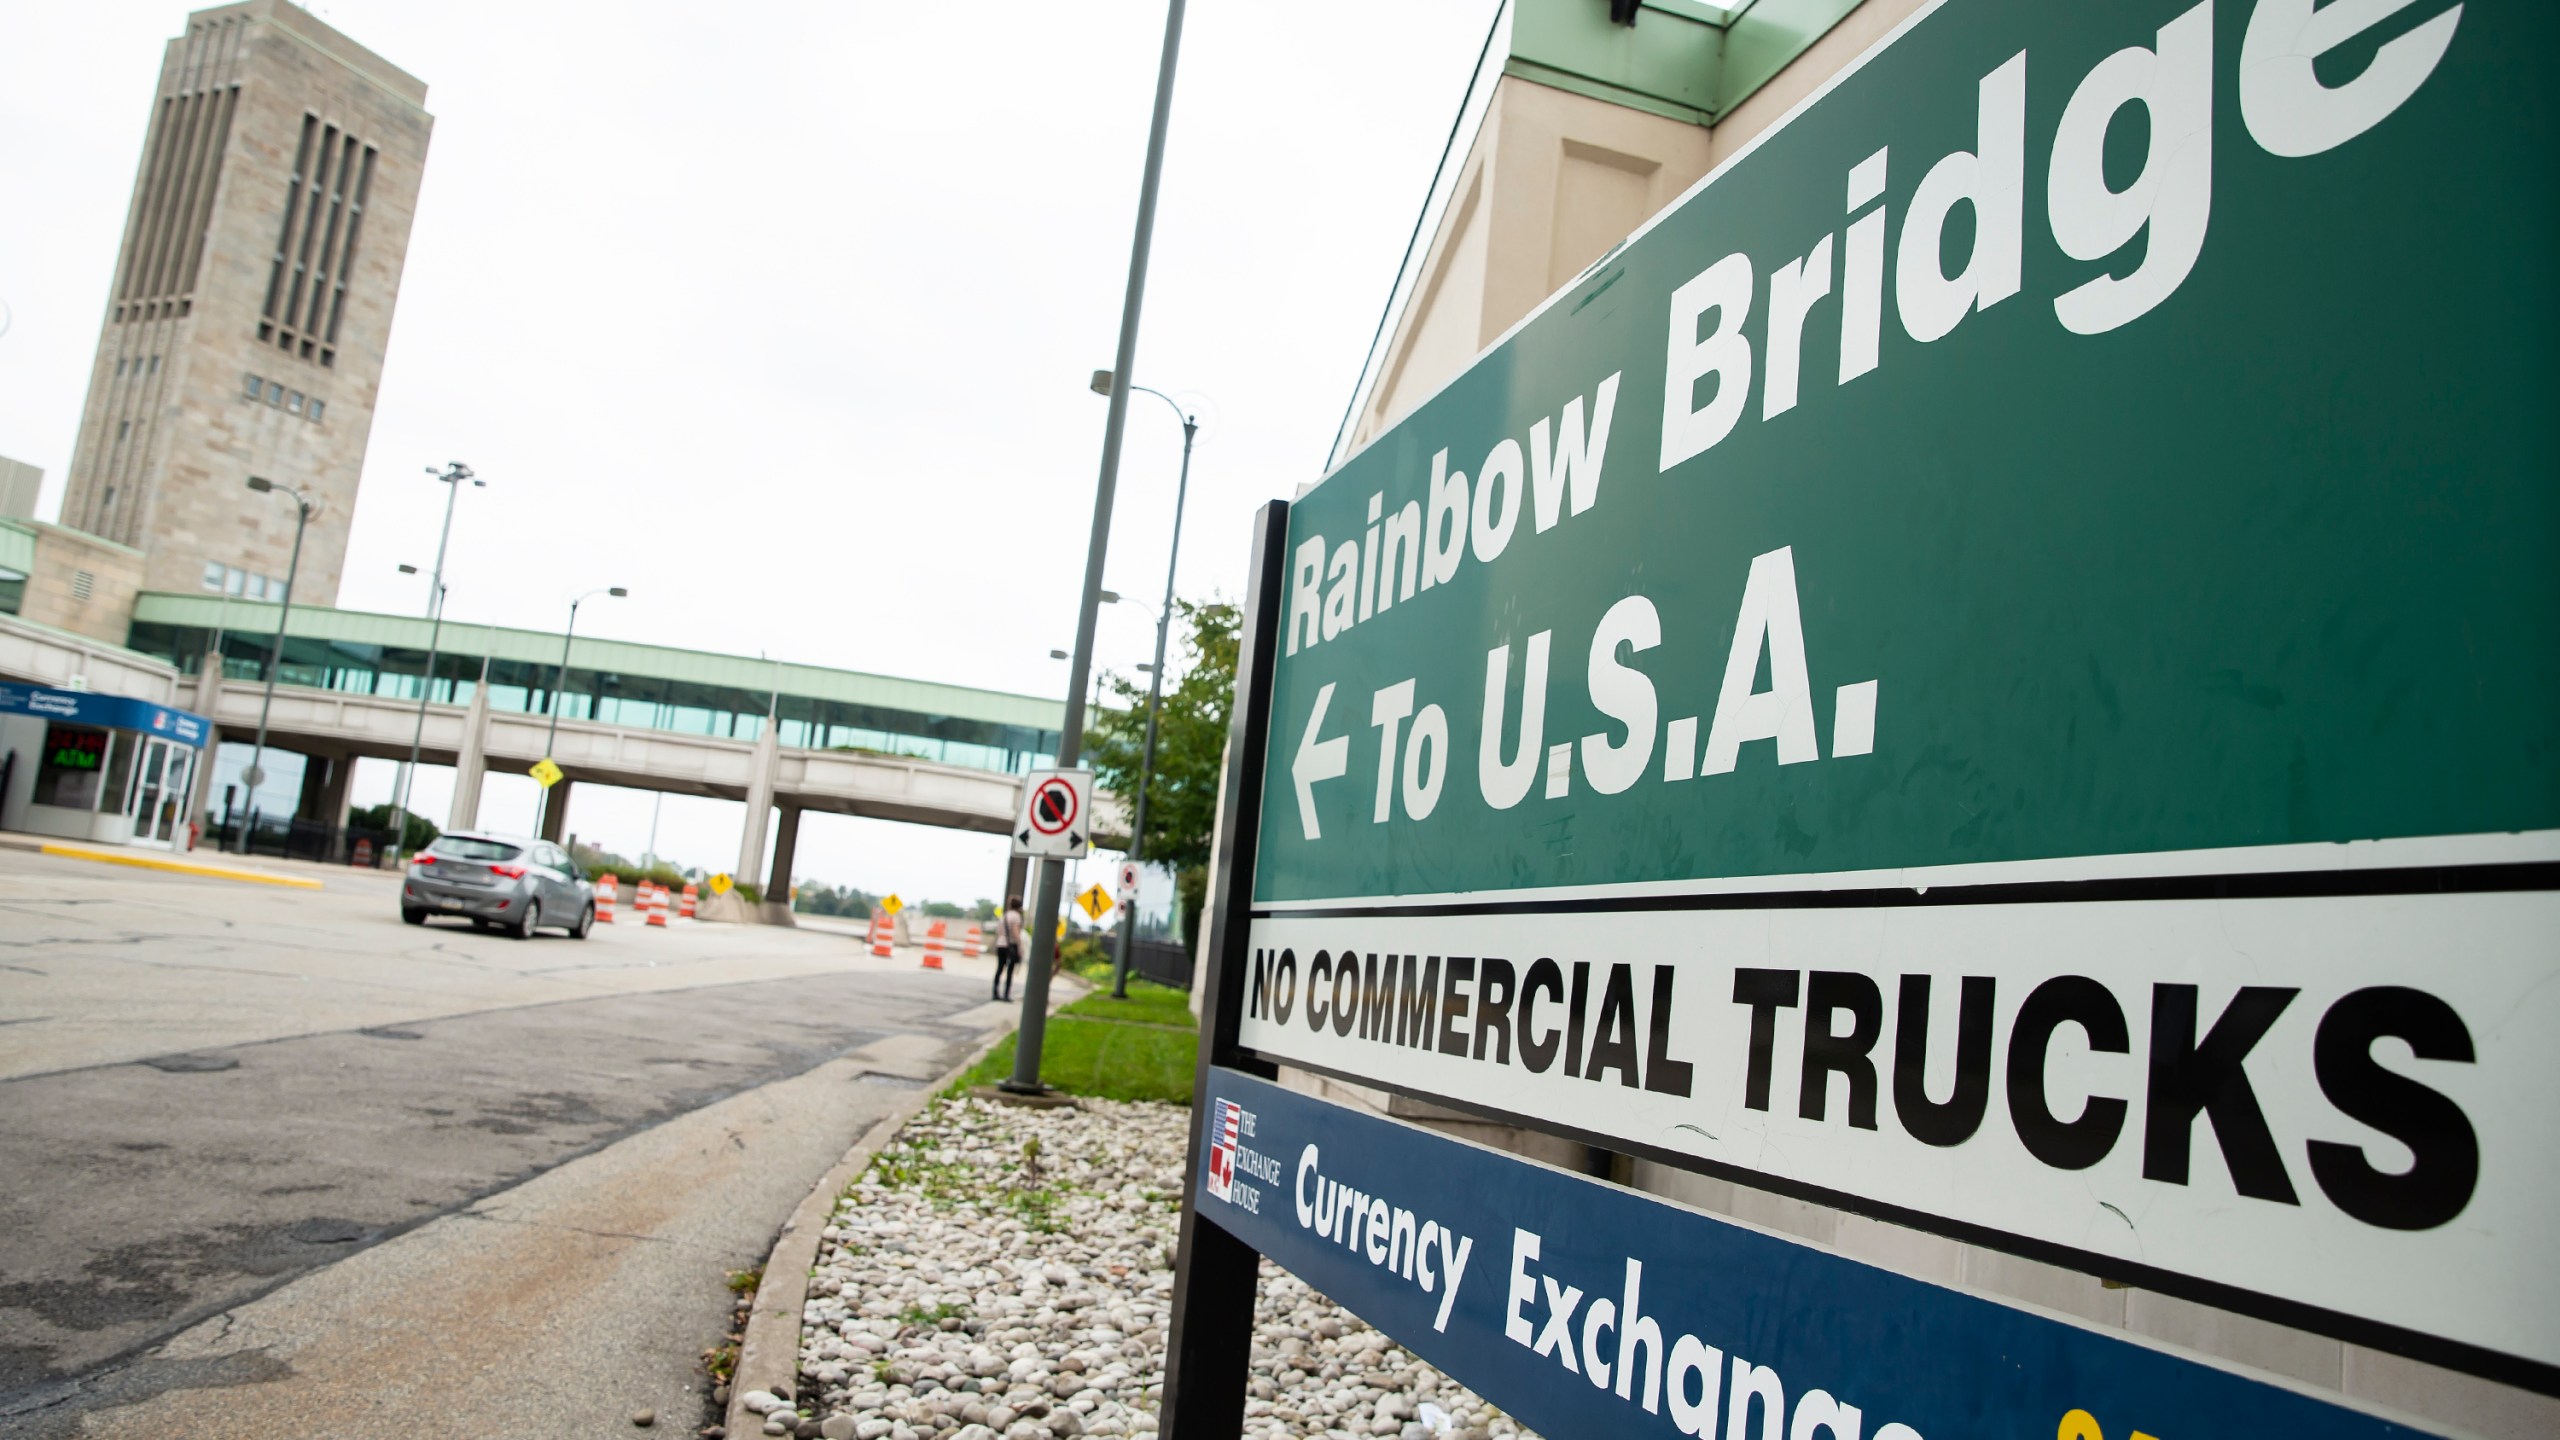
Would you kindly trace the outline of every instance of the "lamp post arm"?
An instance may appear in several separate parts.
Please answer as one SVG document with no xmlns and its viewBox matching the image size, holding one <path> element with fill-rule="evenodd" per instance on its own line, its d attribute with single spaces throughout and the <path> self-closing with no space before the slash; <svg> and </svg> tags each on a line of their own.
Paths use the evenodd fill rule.
<svg viewBox="0 0 2560 1440">
<path fill-rule="evenodd" d="M 549 757 L 556 737 L 557 723 L 563 697 L 562 693 L 578 609 L 583 602 L 583 596 L 571 602 L 568 627 L 564 632 L 563 647 L 548 705 L 549 719 L 544 750 L 545 759 Z"/>
</svg>

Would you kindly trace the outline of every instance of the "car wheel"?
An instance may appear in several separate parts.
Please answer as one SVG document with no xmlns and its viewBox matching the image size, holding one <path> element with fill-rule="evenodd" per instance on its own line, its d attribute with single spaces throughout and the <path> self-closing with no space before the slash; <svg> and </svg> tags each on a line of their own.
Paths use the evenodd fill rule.
<svg viewBox="0 0 2560 1440">
<path fill-rule="evenodd" d="M 403 921 L 410 925 L 423 925 L 426 920 L 426 912 L 420 909 L 404 907 L 401 912 Z"/>
<path fill-rule="evenodd" d="M 540 906 L 537 900 L 528 899 L 525 903 L 520 919 L 515 927 L 510 933 L 512 938 L 519 940 L 530 940 L 540 922 Z"/>
<path fill-rule="evenodd" d="M 596 911 L 592 903 L 584 908 L 577 923 L 569 932 L 572 938 L 582 940 L 587 939 L 594 926 Z"/>
</svg>

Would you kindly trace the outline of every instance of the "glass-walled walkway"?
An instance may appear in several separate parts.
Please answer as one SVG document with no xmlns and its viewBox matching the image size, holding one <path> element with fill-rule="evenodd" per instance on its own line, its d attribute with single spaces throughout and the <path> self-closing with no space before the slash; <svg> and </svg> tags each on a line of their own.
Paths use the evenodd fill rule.
<svg viewBox="0 0 2560 1440">
<path fill-rule="evenodd" d="M 576 639 L 558 696 L 561 717 L 685 734 L 756 740 L 771 706 L 783 746 L 875 752 L 1015 774 L 1050 765 L 1057 751 L 1063 704 L 1053 700 L 844 671 L 613 641 Z M 296 606 L 284 640 L 278 684 L 414 701 L 430 683 L 433 702 L 466 706 L 484 682 L 491 708 L 534 715 L 549 713 L 560 655 L 558 634 L 459 624 L 444 625 L 432 680 L 425 674 L 429 623 L 421 618 Z M 279 607 L 219 597 L 146 593 L 139 599 L 127 646 L 197 674 L 217 643 L 226 679 L 261 680 Z"/>
</svg>

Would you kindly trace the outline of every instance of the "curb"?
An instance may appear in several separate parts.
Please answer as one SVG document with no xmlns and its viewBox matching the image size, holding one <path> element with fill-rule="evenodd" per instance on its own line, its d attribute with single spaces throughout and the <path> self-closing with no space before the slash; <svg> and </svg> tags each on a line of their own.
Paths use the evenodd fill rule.
<svg viewBox="0 0 2560 1440">
<path fill-rule="evenodd" d="M 754 1390 L 770 1391 L 776 1382 L 789 1385 L 797 1402 L 797 1357 L 810 1273 L 816 1261 L 822 1231 L 844 1189 L 857 1179 L 881 1148 L 926 1106 L 1019 1028 L 1018 1020 L 990 1032 L 964 1059 L 884 1114 L 818 1181 L 786 1220 L 767 1259 L 742 1339 L 723 1420 L 728 1436 L 761 1436 L 763 1420 L 743 1410 L 743 1396 Z M 1061 995 L 1054 977 L 1051 1016 L 1081 995 Z"/>
<path fill-rule="evenodd" d="M 6 847 L 44 855 L 240 882 L 313 890 L 325 889 L 323 881 L 161 857 L 149 854 L 96 850 L 73 845 L 54 843 L 22 843 Z"/>
</svg>

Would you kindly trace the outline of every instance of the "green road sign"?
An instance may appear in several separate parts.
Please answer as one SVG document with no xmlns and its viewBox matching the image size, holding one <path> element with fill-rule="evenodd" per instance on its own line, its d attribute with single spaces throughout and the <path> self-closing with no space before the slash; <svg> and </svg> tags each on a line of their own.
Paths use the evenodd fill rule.
<svg viewBox="0 0 2560 1440">
<path fill-rule="evenodd" d="M 2560 43 L 2560 10 L 2534 5 L 2326 7 L 2299 1 L 2085 5 L 1948 3 L 1617 251 L 1296 504 L 1256 891 L 1263 903 L 1827 874 L 2076 857 L 2548 830 L 2560 823 L 2560 487 L 2555 487 L 2554 95 L 2539 68 Z"/>
<path fill-rule="evenodd" d="M 1237 1038 L 1252 1054 L 2560 1393 L 2560 1315 L 2541 1292 L 2560 1251 L 2547 1197 L 2560 1143 L 2538 1100 L 2560 1084 L 2560 621 L 2559 192 L 2550 183 L 2560 9 L 2446 0 L 1947 0 L 1907 24 L 1289 508 L 1275 631 L 1248 939 L 1224 979 L 1245 989 Z"/>
</svg>

